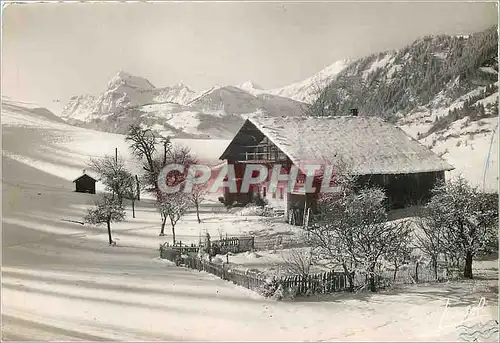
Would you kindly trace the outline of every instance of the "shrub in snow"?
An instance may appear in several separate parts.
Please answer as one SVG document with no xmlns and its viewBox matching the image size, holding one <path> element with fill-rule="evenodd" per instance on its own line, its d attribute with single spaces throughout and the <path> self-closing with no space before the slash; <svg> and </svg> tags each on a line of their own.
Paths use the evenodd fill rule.
<svg viewBox="0 0 500 343">
<path fill-rule="evenodd" d="M 264 284 L 258 290 L 260 294 L 267 298 L 275 300 L 283 300 L 287 299 L 292 301 L 298 294 L 297 288 L 293 286 L 291 287 L 285 287 L 282 281 L 282 273 L 279 269 L 277 270 L 272 270 L 265 280 Z"/>
<path fill-rule="evenodd" d="M 260 287 L 259 292 L 262 295 L 267 298 L 270 298 L 274 296 L 281 284 L 280 280 L 277 276 L 273 275 L 272 275 L 268 277 L 267 277 L 263 285 Z"/>
<path fill-rule="evenodd" d="M 290 286 L 292 287 L 288 287 L 286 291 L 287 291 L 287 295 L 286 293 L 288 299 L 293 300 L 297 297 L 298 293 L 298 290 L 296 286 Z"/>
<path fill-rule="evenodd" d="M 276 300 L 282 300 L 285 298 L 286 294 L 286 293 L 282 284 L 280 283 L 279 283 L 277 288 L 273 294 L 272 293 L 271 299 Z"/>
</svg>

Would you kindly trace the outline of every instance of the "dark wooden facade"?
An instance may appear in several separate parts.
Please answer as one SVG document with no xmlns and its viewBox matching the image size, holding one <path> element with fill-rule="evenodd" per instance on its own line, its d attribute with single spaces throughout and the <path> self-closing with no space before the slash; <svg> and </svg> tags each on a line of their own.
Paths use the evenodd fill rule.
<svg viewBox="0 0 500 343">
<path fill-rule="evenodd" d="M 91 177 L 86 174 L 85 174 L 73 181 L 75 184 L 75 190 L 76 192 L 85 193 L 95 194 L 96 193 L 96 189 L 95 185 L 97 180 Z"/>
<path fill-rule="evenodd" d="M 444 171 L 438 171 L 436 172 L 414 173 L 410 174 L 370 175 L 362 175 L 357 178 L 357 184 L 358 188 L 366 186 L 375 186 L 384 189 L 387 197 L 385 206 L 389 209 L 398 209 L 416 205 L 424 204 L 430 199 L 432 188 L 440 181 L 444 181 L 445 177 Z"/>
</svg>

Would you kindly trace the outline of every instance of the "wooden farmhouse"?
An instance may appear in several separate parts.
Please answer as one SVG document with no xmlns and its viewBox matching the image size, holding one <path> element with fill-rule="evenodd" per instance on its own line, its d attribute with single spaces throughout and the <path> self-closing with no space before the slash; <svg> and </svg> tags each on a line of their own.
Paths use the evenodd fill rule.
<svg viewBox="0 0 500 343">
<path fill-rule="evenodd" d="M 363 117 L 352 115 L 332 117 L 281 117 L 257 116 L 247 119 L 219 159 L 234 165 L 238 192 L 229 192 L 228 188 L 224 188 L 224 197 L 227 204 L 239 203 L 246 204 L 258 193 L 274 208 L 283 209 L 287 221 L 292 221 L 299 224 L 303 218 L 304 208 L 310 208 L 314 211 L 319 189 L 312 193 L 306 192 L 303 186 L 305 173 L 304 164 L 329 164 L 335 166 L 339 161 L 348 166 L 349 174 L 356 176 L 358 186 L 369 185 L 382 187 L 386 192 L 388 209 L 402 208 L 422 203 L 429 199 L 431 190 L 438 180 L 444 180 L 446 172 L 455 168 L 449 163 L 393 125 L 377 117 Z M 278 187 L 275 192 L 269 193 L 268 183 L 274 164 L 282 164 L 286 173 L 293 164 L 299 168 L 296 187 L 290 191 L 285 187 Z M 240 192 L 245 165 L 255 163 L 266 165 L 269 171 L 268 179 L 259 185 L 252 185 L 248 192 Z"/>
</svg>

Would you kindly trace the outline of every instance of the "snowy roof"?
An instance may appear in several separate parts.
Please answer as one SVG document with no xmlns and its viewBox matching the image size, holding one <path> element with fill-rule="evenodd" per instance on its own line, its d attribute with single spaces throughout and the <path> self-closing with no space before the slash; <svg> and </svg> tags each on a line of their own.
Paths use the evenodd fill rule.
<svg viewBox="0 0 500 343">
<path fill-rule="evenodd" d="M 376 117 L 347 116 L 325 117 L 271 117 L 266 115 L 249 117 L 245 124 L 251 123 L 287 155 L 294 164 L 300 168 L 305 164 L 320 164 L 340 162 L 347 163 L 355 175 L 384 174 L 401 174 L 451 170 L 455 168 L 429 149 L 408 135 L 401 129 Z M 230 153 L 232 144 L 238 136 L 237 134 L 220 159 L 225 159 Z"/>
<path fill-rule="evenodd" d="M 82 178 L 86 177 L 91 179 L 97 182 L 98 180 L 95 178 L 89 175 L 87 174 L 89 173 L 84 173 L 84 174 L 80 176 L 74 180 L 72 181 L 75 182 L 81 179 Z"/>
</svg>

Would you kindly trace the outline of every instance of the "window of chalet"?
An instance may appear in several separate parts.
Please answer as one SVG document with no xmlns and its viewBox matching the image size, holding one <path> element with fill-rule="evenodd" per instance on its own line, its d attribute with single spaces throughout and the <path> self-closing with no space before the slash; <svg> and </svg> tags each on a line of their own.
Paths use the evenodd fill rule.
<svg viewBox="0 0 500 343">
<path fill-rule="evenodd" d="M 286 155 L 275 145 L 266 137 L 264 138 L 258 145 L 251 147 L 251 151 L 245 152 L 245 159 L 247 160 L 252 159 L 256 160 L 279 161 L 286 161 Z"/>
</svg>

